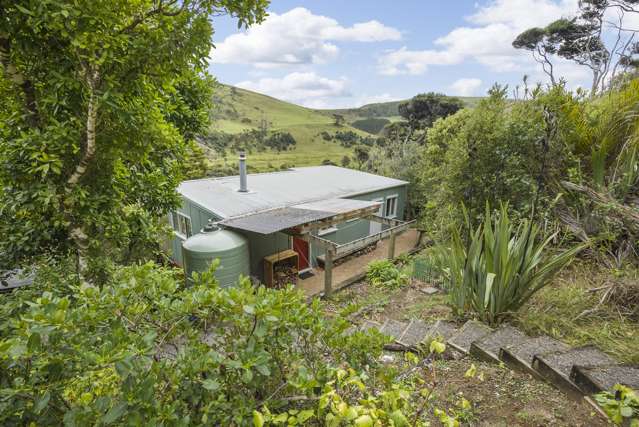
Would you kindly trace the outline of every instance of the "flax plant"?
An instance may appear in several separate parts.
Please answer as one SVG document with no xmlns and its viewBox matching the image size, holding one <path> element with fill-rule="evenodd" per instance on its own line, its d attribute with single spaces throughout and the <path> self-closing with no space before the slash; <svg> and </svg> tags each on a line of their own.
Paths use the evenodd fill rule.
<svg viewBox="0 0 639 427">
<path fill-rule="evenodd" d="M 524 220 L 518 225 L 513 224 L 509 218 L 507 206 L 502 205 L 499 212 L 492 216 L 488 207 L 483 221 L 474 231 L 466 220 L 469 234 L 465 242 L 458 228 L 452 230 L 450 246 L 437 248 L 437 261 L 448 278 L 446 286 L 449 293 L 450 302 L 457 315 L 467 315 L 472 312 L 481 320 L 493 325 L 501 323 L 509 314 L 518 310 L 538 291 L 548 284 L 556 274 L 574 258 L 586 245 L 580 245 L 557 254 L 553 254 L 548 247 L 555 235 L 541 236 L 538 226 L 528 220 Z"/>
</svg>

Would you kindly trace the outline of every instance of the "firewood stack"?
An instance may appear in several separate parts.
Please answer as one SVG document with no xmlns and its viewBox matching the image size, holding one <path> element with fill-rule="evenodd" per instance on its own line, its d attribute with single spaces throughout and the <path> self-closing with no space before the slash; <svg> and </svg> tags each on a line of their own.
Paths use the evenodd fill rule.
<svg viewBox="0 0 639 427">
<path fill-rule="evenodd" d="M 285 263 L 281 263 L 274 266 L 274 281 L 273 286 L 278 289 L 286 287 L 289 284 L 297 284 L 297 269 L 294 267 Z"/>
</svg>

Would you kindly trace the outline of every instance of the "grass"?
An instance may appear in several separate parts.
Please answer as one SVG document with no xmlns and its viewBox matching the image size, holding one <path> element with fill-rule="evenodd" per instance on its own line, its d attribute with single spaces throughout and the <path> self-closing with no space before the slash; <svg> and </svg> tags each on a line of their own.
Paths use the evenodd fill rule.
<svg viewBox="0 0 639 427">
<path fill-rule="evenodd" d="M 538 293 L 516 316 L 516 322 L 523 331 L 530 334 L 548 334 L 573 346 L 589 344 L 594 344 L 622 362 L 639 363 L 639 323 L 623 316 L 610 304 L 598 305 L 601 295 L 590 290 L 599 287 L 611 279 L 611 273 L 585 262 L 580 262 L 565 271 L 550 285 Z"/>
<path fill-rule="evenodd" d="M 290 132 L 297 142 L 295 149 L 280 153 L 269 150 L 262 152 L 249 153 L 249 163 L 253 171 L 272 171 L 283 167 L 319 165 L 327 159 L 339 166 L 344 155 L 352 156 L 352 149 L 343 147 L 336 142 L 324 141 L 320 135 L 324 131 L 332 134 L 338 131 L 352 131 L 362 136 L 370 136 L 370 134 L 352 127 L 348 123 L 366 117 L 370 114 L 371 108 L 389 112 L 386 118 L 393 122 L 401 119 L 396 110 L 400 101 L 368 105 L 359 108 L 331 110 L 314 110 L 280 100 L 269 96 L 246 90 L 225 85 L 219 85 L 214 96 L 215 109 L 212 115 L 211 130 L 234 134 L 251 129 L 259 129 L 264 121 L 269 131 L 281 131 Z M 227 159 L 210 151 L 209 156 L 213 166 L 226 166 L 235 164 L 235 153 L 227 153 Z M 333 113 L 344 115 L 347 124 L 339 127 L 334 125 Z M 462 98 L 468 107 L 474 107 L 480 98 Z"/>
<path fill-rule="evenodd" d="M 250 129 L 259 129 L 263 120 L 267 123 L 268 130 L 290 132 L 297 142 L 295 149 L 279 153 L 275 151 L 268 150 L 264 152 L 249 153 L 251 167 L 259 171 L 278 169 L 282 167 L 319 165 L 325 160 L 329 160 L 339 165 L 343 156 L 352 154 L 352 149 L 342 147 L 338 143 L 323 140 L 320 134 L 325 131 L 331 133 L 350 130 L 364 137 L 369 134 L 346 125 L 338 127 L 334 125 L 334 120 L 331 113 L 306 108 L 247 90 L 221 85 L 216 91 L 215 99 L 216 109 L 213 114 L 211 129 L 228 133 L 238 133 Z M 212 154 L 211 159 L 214 165 L 224 165 L 226 161 L 235 164 L 235 155 L 230 153 L 228 159 Z"/>
</svg>

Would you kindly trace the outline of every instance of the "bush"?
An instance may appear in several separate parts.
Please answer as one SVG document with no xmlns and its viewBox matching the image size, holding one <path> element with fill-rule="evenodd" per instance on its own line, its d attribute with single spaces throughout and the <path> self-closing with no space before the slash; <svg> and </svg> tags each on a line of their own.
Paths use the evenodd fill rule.
<svg viewBox="0 0 639 427">
<path fill-rule="evenodd" d="M 546 248 L 555 235 L 541 237 L 537 225 L 524 221 L 517 228 L 510 222 L 507 207 L 503 206 L 498 214 L 492 215 L 487 206 L 484 221 L 473 231 L 469 227 L 469 242 L 464 242 L 457 227 L 451 230 L 452 240 L 449 247 L 439 247 L 438 252 L 438 262 L 449 276 L 447 288 L 451 304 L 457 315 L 473 312 L 483 321 L 493 325 L 501 322 L 508 315 L 516 311 L 526 303 L 531 296 L 548 284 L 555 274 L 572 260 L 577 253 L 583 249 L 585 245 L 577 246 L 558 255 L 547 255 Z"/>
<path fill-rule="evenodd" d="M 372 286 L 388 289 L 396 289 L 408 283 L 408 277 L 404 274 L 395 266 L 391 260 L 386 259 L 382 260 L 372 261 L 367 268 L 367 280 Z"/>
<path fill-rule="evenodd" d="M 106 425 L 125 421 L 135 425 L 246 425 L 255 410 L 267 405 L 274 412 L 293 410 L 297 404 L 287 396 L 302 396 L 312 402 L 319 397 L 339 366 L 373 370 L 385 339 L 378 333 L 345 334 L 347 323 L 343 320 L 325 318 L 317 302 L 308 305 L 302 293 L 291 288 L 277 291 L 253 286 L 245 279 L 236 288 L 220 289 L 211 272 L 196 276 L 194 286 L 185 288 L 176 276 L 177 271 L 146 265 L 117 269 L 111 282 L 100 288 L 77 282 L 73 275 L 58 271 L 49 271 L 39 277 L 33 287 L 22 289 L 4 297 L 0 308 L 0 425 Z"/>
</svg>

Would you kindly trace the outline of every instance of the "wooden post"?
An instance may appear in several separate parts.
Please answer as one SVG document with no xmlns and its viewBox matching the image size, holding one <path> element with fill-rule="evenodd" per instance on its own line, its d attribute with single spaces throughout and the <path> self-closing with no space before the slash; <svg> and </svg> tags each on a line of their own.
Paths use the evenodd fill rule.
<svg viewBox="0 0 639 427">
<path fill-rule="evenodd" d="M 324 294 L 325 297 L 329 297 L 332 293 L 332 279 L 333 257 L 333 250 L 328 249 L 325 254 L 325 260 L 324 273 L 325 275 Z"/>
<path fill-rule="evenodd" d="M 388 257 L 390 260 L 394 259 L 395 251 L 395 249 L 396 233 L 392 232 L 391 233 L 389 237 Z"/>
</svg>

